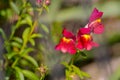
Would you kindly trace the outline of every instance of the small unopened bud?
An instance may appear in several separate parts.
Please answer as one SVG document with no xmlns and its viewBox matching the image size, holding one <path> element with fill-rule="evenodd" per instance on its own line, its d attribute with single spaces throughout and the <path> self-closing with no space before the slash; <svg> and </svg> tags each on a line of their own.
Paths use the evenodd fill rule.
<svg viewBox="0 0 120 80">
<path fill-rule="evenodd" d="M 46 0 L 45 3 L 46 5 L 50 5 L 51 1 L 50 0 Z"/>
<path fill-rule="evenodd" d="M 39 5 L 42 1 L 43 0 L 37 0 L 37 2 Z"/>
<path fill-rule="evenodd" d="M 45 75 L 47 73 L 48 69 L 46 66 L 42 65 L 38 68 L 37 68 L 41 75 Z"/>
</svg>

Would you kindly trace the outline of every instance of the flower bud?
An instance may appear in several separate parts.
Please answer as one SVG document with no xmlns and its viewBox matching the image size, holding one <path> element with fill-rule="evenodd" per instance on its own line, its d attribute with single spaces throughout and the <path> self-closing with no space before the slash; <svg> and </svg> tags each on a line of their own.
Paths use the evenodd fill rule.
<svg viewBox="0 0 120 80">
<path fill-rule="evenodd" d="M 43 0 L 37 0 L 37 2 L 39 5 L 42 1 Z"/>
<path fill-rule="evenodd" d="M 45 0 L 45 3 L 46 5 L 50 5 L 51 1 L 49 0 Z"/>
</svg>

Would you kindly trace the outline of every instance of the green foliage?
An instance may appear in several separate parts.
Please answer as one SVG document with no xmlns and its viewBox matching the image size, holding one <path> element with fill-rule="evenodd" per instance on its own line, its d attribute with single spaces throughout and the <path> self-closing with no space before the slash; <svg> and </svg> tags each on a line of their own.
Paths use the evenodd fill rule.
<svg viewBox="0 0 120 80">
<path fill-rule="evenodd" d="M 47 5 L 43 5 L 43 6 L 48 13 L 49 11 L 49 9 Z"/>
<path fill-rule="evenodd" d="M 20 68 L 16 67 L 14 67 L 16 74 L 16 76 L 17 80 L 25 80 L 24 77 L 24 76 Z"/>
<path fill-rule="evenodd" d="M 13 39 L 14 41 L 19 43 L 20 44 L 24 43 L 23 42 L 23 40 L 19 37 L 13 37 Z"/>
<path fill-rule="evenodd" d="M 9 60 L 16 55 L 17 55 L 17 52 L 13 52 L 6 54 L 6 56 L 8 59 Z"/>
<path fill-rule="evenodd" d="M 25 24 L 29 24 L 27 25 L 32 26 L 32 20 L 31 16 L 27 14 L 24 14 L 20 17 L 23 18 L 20 22 L 18 26 L 19 28 L 19 25 Z"/>
<path fill-rule="evenodd" d="M 63 62 L 61 63 L 66 67 L 65 72 L 66 76 L 66 80 L 73 80 L 74 77 L 77 76 L 81 79 L 83 80 L 87 78 L 90 78 L 90 75 L 85 72 L 81 70 L 80 69 L 80 68 L 74 65 L 74 61 L 75 63 L 78 59 L 80 62 L 79 58 L 81 58 L 86 59 L 88 56 L 85 52 L 81 51 L 76 51 L 78 52 L 74 55 L 72 55 L 71 61 L 69 63 Z"/>
<path fill-rule="evenodd" d="M 7 38 L 3 30 L 0 28 L 0 33 L 5 41 L 6 39 L 7 41 Z"/>
<path fill-rule="evenodd" d="M 30 28 L 26 28 L 23 33 L 22 36 L 24 43 L 28 41 L 27 40 L 29 39 Z"/>
<path fill-rule="evenodd" d="M 44 77 L 39 75 L 38 77 L 36 73 L 37 67 L 38 69 L 40 65 L 39 65 L 37 60 L 29 54 L 35 51 L 35 38 L 42 38 L 43 36 L 42 34 L 38 33 L 35 32 L 35 29 L 38 25 L 38 21 L 37 19 L 33 20 L 33 16 L 29 12 L 34 13 L 34 10 L 32 4 L 29 3 L 29 1 L 20 1 L 20 3 L 18 6 L 17 1 L 9 1 L 10 7 L 9 11 L 13 11 L 13 14 L 11 16 L 17 15 L 17 20 L 15 24 L 11 25 L 11 34 L 7 37 L 4 31 L 0 28 L 0 36 L 1 34 L 4 40 L 4 49 L 6 50 L 5 59 L 5 71 L 6 75 L 5 76 L 5 80 L 12 80 L 10 79 L 19 80 L 27 80 L 25 79 L 34 80 L 40 80 L 38 79 L 43 78 L 44 80 L 45 75 L 44 76 Z M 25 29 L 21 32 L 20 36 L 17 36 L 15 35 L 16 31 L 20 29 L 21 28 Z M 0 11 L 0 15 L 6 16 L 7 10 L 2 10 L 4 11 Z M 45 5 L 40 8 L 44 9 L 43 8 L 47 10 L 48 12 L 48 7 L 44 4 Z M 46 26 L 41 27 L 47 32 L 49 32 L 49 31 L 46 27 Z M 25 28 L 21 26 L 26 25 L 28 25 Z M 39 12 L 37 13 L 42 13 L 42 10 Z M 38 16 L 37 14 L 36 16 Z M 29 44 L 30 42 L 30 46 Z M 45 74 L 47 73 L 43 73 Z"/>
<path fill-rule="evenodd" d="M 31 52 L 35 50 L 32 48 L 28 48 L 23 51 L 23 55 L 26 54 L 26 55 Z"/>
<path fill-rule="evenodd" d="M 32 34 L 30 38 L 33 38 L 31 39 L 36 38 L 41 38 L 43 36 L 40 34 L 35 33 L 33 34 Z"/>
<path fill-rule="evenodd" d="M 11 1 L 10 4 L 10 5 L 14 12 L 16 12 L 18 15 L 20 11 L 19 10 L 16 4 Z"/>
<path fill-rule="evenodd" d="M 22 57 L 24 58 L 34 65 L 36 68 L 39 67 L 38 64 L 34 58 L 28 55 L 23 55 Z"/>
<path fill-rule="evenodd" d="M 66 74 L 66 80 L 74 80 L 72 78 L 77 75 L 78 77 L 79 75 L 80 79 L 83 79 L 87 77 L 88 78 L 90 78 L 90 75 L 82 71 L 76 66 L 72 64 L 69 64 L 64 62 L 62 63 L 66 68 L 65 72 Z"/>
<path fill-rule="evenodd" d="M 30 80 L 39 80 L 39 78 L 32 72 L 28 70 L 22 70 L 22 72 L 24 75 L 26 77 Z"/>
<path fill-rule="evenodd" d="M 22 44 L 20 44 L 17 42 L 11 42 L 10 45 L 14 47 L 14 46 L 18 48 L 21 48 L 22 46 Z"/>
</svg>

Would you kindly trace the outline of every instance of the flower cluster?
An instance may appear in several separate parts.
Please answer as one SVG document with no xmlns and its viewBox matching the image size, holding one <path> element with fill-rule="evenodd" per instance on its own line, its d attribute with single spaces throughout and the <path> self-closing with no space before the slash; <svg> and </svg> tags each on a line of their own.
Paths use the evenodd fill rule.
<svg viewBox="0 0 120 80">
<path fill-rule="evenodd" d="M 69 52 L 71 54 L 75 54 L 77 50 L 82 50 L 86 49 L 87 50 L 91 50 L 93 46 L 94 47 L 97 47 L 98 45 L 97 43 L 93 42 L 93 39 L 91 33 L 99 34 L 103 33 L 104 29 L 104 27 L 102 23 L 101 22 L 101 18 L 103 14 L 103 12 L 98 11 L 95 7 L 91 15 L 90 16 L 88 24 L 83 28 L 80 28 L 77 33 L 77 35 L 74 35 L 72 32 L 68 31 L 64 28 L 62 33 L 63 35 L 63 36 L 60 41 L 58 45 L 56 45 L 55 49 L 58 50 L 60 50 L 64 53 Z"/>
<path fill-rule="evenodd" d="M 51 1 L 52 0 L 36 0 L 37 5 L 38 4 L 41 4 L 43 1 L 46 5 L 50 5 Z"/>
</svg>

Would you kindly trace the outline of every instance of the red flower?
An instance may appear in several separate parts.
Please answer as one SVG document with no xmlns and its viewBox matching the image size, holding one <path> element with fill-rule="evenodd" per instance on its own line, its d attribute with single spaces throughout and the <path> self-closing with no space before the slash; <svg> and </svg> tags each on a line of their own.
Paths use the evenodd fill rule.
<svg viewBox="0 0 120 80">
<path fill-rule="evenodd" d="M 63 35 L 63 36 L 58 45 L 56 45 L 55 49 L 58 50 L 60 50 L 64 53 L 69 52 L 71 54 L 75 54 L 76 53 L 75 40 L 75 35 L 74 37 L 73 33 L 70 32 L 65 29 L 64 29 L 62 33 Z"/>
<path fill-rule="evenodd" d="M 101 22 L 101 18 L 103 14 L 103 12 L 98 11 L 95 7 L 89 19 L 89 23 L 88 23 L 87 27 L 91 28 L 91 30 L 93 33 L 100 34 L 104 31 L 104 27 L 102 23 Z"/>
<path fill-rule="evenodd" d="M 97 9 L 95 7 L 91 15 L 90 16 L 89 22 L 92 22 L 96 20 L 101 18 L 103 14 L 103 12 L 101 12 Z"/>
<path fill-rule="evenodd" d="M 81 28 L 78 33 L 77 38 L 77 43 L 76 47 L 80 50 L 86 49 L 87 50 L 91 50 L 93 46 L 97 47 L 99 45 L 97 43 L 93 42 L 92 36 L 89 34 L 90 30 L 89 32 L 89 28 Z M 85 33 L 84 34 L 80 34 L 83 32 L 85 31 Z"/>
<path fill-rule="evenodd" d="M 104 30 L 104 27 L 102 23 L 101 22 L 101 18 L 103 14 L 103 12 L 98 11 L 95 7 L 90 17 L 89 22 L 85 27 L 86 28 L 80 28 L 77 34 L 77 36 L 76 36 L 71 32 L 70 32 L 65 29 L 64 29 L 62 33 L 63 35 L 63 36 L 59 43 L 55 48 L 56 50 L 60 50 L 64 53 L 69 52 L 70 54 L 74 54 L 76 53 L 76 49 L 82 50 L 86 49 L 87 50 L 91 50 L 93 46 L 94 47 L 97 47 L 98 45 L 97 43 L 93 42 L 93 39 L 91 35 L 90 35 L 92 32 L 97 34 L 101 34 Z"/>
<path fill-rule="evenodd" d="M 74 40 L 76 39 L 75 35 L 73 33 L 68 31 L 64 28 L 62 33 L 64 37 L 65 35 L 66 38 L 70 38 Z"/>
</svg>

